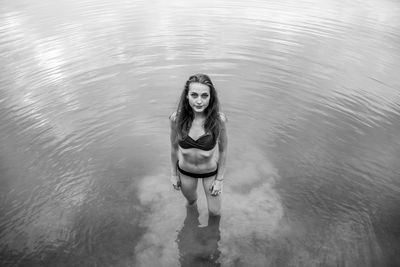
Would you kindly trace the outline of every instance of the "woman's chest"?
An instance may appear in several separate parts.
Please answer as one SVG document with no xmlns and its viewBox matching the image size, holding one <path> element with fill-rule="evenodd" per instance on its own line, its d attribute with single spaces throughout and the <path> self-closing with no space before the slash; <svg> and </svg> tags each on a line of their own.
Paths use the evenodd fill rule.
<svg viewBox="0 0 400 267">
<path fill-rule="evenodd" d="M 205 130 L 203 126 L 199 124 L 193 124 L 190 129 L 188 133 L 188 134 L 192 139 L 196 140 L 200 138 L 200 137 L 205 135 L 206 134 Z"/>
</svg>

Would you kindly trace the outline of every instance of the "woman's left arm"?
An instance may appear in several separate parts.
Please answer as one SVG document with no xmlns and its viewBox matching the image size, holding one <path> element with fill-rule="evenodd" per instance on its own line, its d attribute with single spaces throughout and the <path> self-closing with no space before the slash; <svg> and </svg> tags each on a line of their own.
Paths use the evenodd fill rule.
<svg viewBox="0 0 400 267">
<path fill-rule="evenodd" d="M 210 189 L 212 197 L 213 196 L 218 196 L 221 192 L 222 194 L 223 183 L 225 171 L 227 152 L 227 144 L 228 142 L 227 137 L 226 122 L 226 118 L 224 114 L 220 113 L 221 122 L 222 122 L 221 126 L 220 133 L 218 140 L 219 155 L 218 164 L 218 171 L 214 181 Z"/>
<path fill-rule="evenodd" d="M 227 138 L 227 133 L 226 124 L 227 120 L 224 114 L 222 113 L 221 112 L 220 116 L 222 124 L 221 125 L 221 129 L 218 143 L 219 149 L 218 170 L 218 172 L 216 176 L 216 180 L 221 182 L 224 178 L 226 164 L 227 150 L 228 139 Z"/>
</svg>

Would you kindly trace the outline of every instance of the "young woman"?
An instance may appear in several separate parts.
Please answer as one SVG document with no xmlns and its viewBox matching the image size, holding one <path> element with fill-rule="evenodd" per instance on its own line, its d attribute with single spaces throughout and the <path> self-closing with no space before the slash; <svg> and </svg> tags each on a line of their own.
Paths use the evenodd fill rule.
<svg viewBox="0 0 400 267">
<path fill-rule="evenodd" d="M 219 103 L 216 91 L 213 84 L 208 76 L 204 74 L 197 74 L 190 77 L 186 83 L 180 98 L 178 109 L 170 116 L 171 132 L 171 162 L 172 166 L 171 177 L 172 186 L 177 190 L 181 190 L 189 205 L 196 205 L 197 197 L 197 185 L 201 178 L 207 201 L 208 209 L 210 215 L 220 215 L 221 203 L 221 195 L 223 187 L 227 147 L 226 118 L 219 110 Z"/>
</svg>

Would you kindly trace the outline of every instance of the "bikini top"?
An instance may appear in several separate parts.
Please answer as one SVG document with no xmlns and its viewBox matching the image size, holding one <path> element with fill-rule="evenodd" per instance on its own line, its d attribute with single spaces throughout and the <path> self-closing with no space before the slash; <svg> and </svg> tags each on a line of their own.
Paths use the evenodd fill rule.
<svg viewBox="0 0 400 267">
<path fill-rule="evenodd" d="M 207 151 L 212 150 L 215 146 L 217 141 L 213 134 L 204 134 L 196 140 L 195 140 L 188 135 L 186 137 L 179 141 L 179 146 L 185 149 L 194 148 L 195 148 Z"/>
<path fill-rule="evenodd" d="M 185 148 L 183 149 L 195 148 L 207 151 L 212 150 L 215 146 L 217 142 L 218 137 L 215 136 L 211 133 L 207 133 L 197 138 L 199 139 L 195 140 L 188 135 L 180 140 L 179 141 L 178 143 L 180 147 Z M 176 112 L 174 112 L 174 113 L 170 115 L 169 119 L 173 122 L 177 121 L 176 120 Z M 220 112 L 220 117 L 223 122 L 226 122 L 227 120 L 224 114 Z"/>
</svg>

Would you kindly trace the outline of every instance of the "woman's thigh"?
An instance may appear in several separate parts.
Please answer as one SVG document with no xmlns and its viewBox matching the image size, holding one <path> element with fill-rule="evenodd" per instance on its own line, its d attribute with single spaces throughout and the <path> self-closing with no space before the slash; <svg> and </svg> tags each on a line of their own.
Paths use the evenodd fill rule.
<svg viewBox="0 0 400 267">
<path fill-rule="evenodd" d="M 220 214 L 221 204 L 221 195 L 213 196 L 211 195 L 211 191 L 210 189 L 213 184 L 214 180 L 215 180 L 215 176 L 210 177 L 204 178 L 203 179 L 203 185 L 207 201 L 208 207 L 209 212 L 213 213 L 213 215 L 218 215 Z"/>
<path fill-rule="evenodd" d="M 198 180 L 199 179 L 184 175 L 180 173 L 181 189 L 182 192 L 185 197 L 190 201 L 196 200 L 197 198 L 197 188 Z"/>
</svg>

